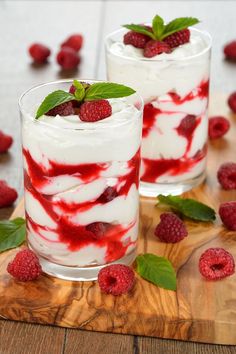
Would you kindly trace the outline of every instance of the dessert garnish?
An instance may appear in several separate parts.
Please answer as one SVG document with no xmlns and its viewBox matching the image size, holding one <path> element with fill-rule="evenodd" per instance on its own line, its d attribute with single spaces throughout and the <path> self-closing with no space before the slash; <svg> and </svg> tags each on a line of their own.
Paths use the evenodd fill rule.
<svg viewBox="0 0 236 354">
<path fill-rule="evenodd" d="M 234 92 L 229 96 L 228 100 L 228 104 L 231 109 L 235 114 L 236 112 L 236 91 Z"/>
<path fill-rule="evenodd" d="M 105 267 L 100 270 L 98 276 L 98 283 L 100 288 L 102 292 L 109 294 L 115 295 L 115 296 L 123 294 L 129 292 L 133 288 L 135 281 L 134 271 L 129 267 L 125 265 L 121 264 L 114 264 Z"/>
<path fill-rule="evenodd" d="M 168 212 L 169 213 L 162 213 L 160 216 L 160 223 L 156 226 L 154 234 L 160 239 L 160 241 L 168 243 L 175 243 L 180 241 L 185 238 L 188 234 L 187 230 L 184 223 L 183 222 L 176 214 Z"/>
<path fill-rule="evenodd" d="M 11 206 L 15 201 L 17 199 L 18 195 L 15 189 L 9 186 L 4 180 L 0 180 L 0 208 Z"/>
<path fill-rule="evenodd" d="M 188 198 L 184 198 L 177 196 L 168 195 L 166 196 L 162 195 L 158 195 L 157 200 L 158 198 L 158 202 L 157 206 L 167 205 L 184 216 L 185 216 L 191 219 L 201 221 L 214 221 L 216 217 L 214 209 L 211 208 L 205 204 L 204 204 L 193 199 Z"/>
<path fill-rule="evenodd" d="M 216 139 L 220 138 L 225 135 L 228 131 L 230 127 L 230 123 L 229 120 L 222 116 L 215 116 L 210 118 L 209 119 L 208 135 L 211 140 Z"/>
<path fill-rule="evenodd" d="M 152 26 L 148 26 L 139 24 L 127 24 L 122 26 L 130 30 L 129 32 L 125 34 L 123 40 L 125 44 L 133 45 L 134 47 L 144 49 L 143 54 L 144 56 L 149 58 L 158 55 L 162 53 L 170 53 L 172 49 L 189 42 L 190 38 L 190 32 L 188 28 L 200 22 L 197 18 L 189 17 L 185 17 L 177 18 L 171 21 L 165 25 L 163 18 L 156 14 L 152 21 Z"/>
<path fill-rule="evenodd" d="M 22 218 L 16 218 L 12 220 L 4 220 L 0 221 L 0 252 L 2 252 L 19 246 L 25 241 L 26 237 L 26 223 L 24 219 Z"/>
<path fill-rule="evenodd" d="M 136 263 L 137 265 L 136 270 L 139 275 L 143 278 L 153 283 L 159 287 L 166 289 L 176 291 L 176 276 L 175 271 L 171 263 L 167 258 L 158 256 L 153 254 L 145 253 L 147 254 L 142 254 L 136 257 Z"/>
<path fill-rule="evenodd" d="M 235 273 L 235 264 L 233 256 L 227 251 L 222 248 L 209 248 L 202 254 L 199 260 L 199 270 L 203 277 L 204 277 L 208 280 L 219 280 L 231 275 Z"/>
<path fill-rule="evenodd" d="M 228 202 L 225 202 L 220 205 L 219 212 L 220 217 L 223 223 L 227 229 L 234 231 L 236 231 L 236 201 L 232 201 Z"/>
<path fill-rule="evenodd" d="M 107 99 L 124 97 L 132 95 L 135 91 L 128 86 L 107 82 L 102 82 L 91 84 L 74 80 L 69 92 L 58 90 L 51 93 L 45 98 L 39 107 L 36 114 L 36 120 L 45 114 L 54 116 L 58 114 L 65 116 L 73 114 L 78 114 L 81 120 L 91 122 L 97 121 L 106 118 L 112 114 L 111 105 Z"/>
<path fill-rule="evenodd" d="M 13 260 L 13 261 L 8 264 L 7 269 L 8 273 L 10 274 L 16 279 L 23 282 L 35 280 L 42 274 L 42 269 L 38 258 L 34 252 L 29 249 L 25 249 L 18 252 Z"/>
<path fill-rule="evenodd" d="M 13 138 L 10 136 L 6 134 L 2 131 L 0 131 L 0 153 L 4 153 L 8 151 L 8 150 L 11 146 L 13 142 Z"/>
<path fill-rule="evenodd" d="M 236 189 L 236 163 L 232 162 L 225 162 L 227 163 L 223 163 L 218 170 L 217 175 L 218 182 L 219 182 L 223 189 L 227 190 L 231 190 Z"/>
</svg>

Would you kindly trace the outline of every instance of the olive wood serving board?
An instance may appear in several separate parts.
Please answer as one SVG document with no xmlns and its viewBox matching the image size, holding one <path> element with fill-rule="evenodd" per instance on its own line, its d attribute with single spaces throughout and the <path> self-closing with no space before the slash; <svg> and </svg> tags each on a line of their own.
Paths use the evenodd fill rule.
<svg viewBox="0 0 236 354">
<path fill-rule="evenodd" d="M 198 272 L 198 260 L 202 252 L 210 247 L 223 247 L 231 252 L 236 259 L 236 232 L 230 232 L 225 229 L 218 218 L 214 224 L 186 221 L 189 236 L 178 244 L 167 244 L 159 242 L 153 233 L 155 225 L 159 222 L 160 211 L 155 207 L 156 199 L 141 198 L 141 205 L 140 210 L 141 216 L 138 252 L 143 254 L 147 252 L 165 256 L 171 260 L 177 273 L 177 292 L 169 291 L 157 287 L 136 275 L 136 283 L 132 291 L 128 294 L 117 297 L 111 295 L 101 294 L 97 282 L 73 282 L 61 280 L 45 275 L 36 281 L 27 283 L 22 283 L 14 280 L 6 271 L 7 263 L 16 255 L 17 249 L 2 253 L 0 257 L 0 318 L 36 323 L 78 328 L 88 330 L 118 333 L 134 334 L 190 341 L 236 345 L 236 274 L 218 282 L 205 281 Z M 209 152 L 207 176 L 206 183 L 184 195 L 194 198 L 206 203 L 218 210 L 219 203 L 223 201 L 236 200 L 236 192 L 221 190 L 216 180 L 216 172 L 220 164 L 225 161 L 236 161 L 236 116 L 229 113 L 224 97 L 215 95 L 211 102 L 211 114 L 226 115 L 231 119 L 231 128 L 225 138 L 209 143 Z M 22 201 L 16 209 L 12 217 L 25 215 Z"/>
</svg>

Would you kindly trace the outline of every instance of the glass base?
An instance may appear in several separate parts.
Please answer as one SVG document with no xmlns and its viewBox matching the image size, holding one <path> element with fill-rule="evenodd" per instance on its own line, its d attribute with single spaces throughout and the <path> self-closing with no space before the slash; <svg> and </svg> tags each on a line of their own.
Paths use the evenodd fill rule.
<svg viewBox="0 0 236 354">
<path fill-rule="evenodd" d="M 179 182 L 175 183 L 148 183 L 140 181 L 140 185 L 139 192 L 141 196 L 152 197 L 156 197 L 160 194 L 167 195 L 171 194 L 172 195 L 179 195 L 187 191 L 192 189 L 202 183 L 205 179 L 205 173 L 202 173 L 202 174 L 194 178 Z"/>
<path fill-rule="evenodd" d="M 134 260 L 136 256 L 136 250 L 134 249 L 131 253 L 120 259 L 111 263 L 99 266 L 83 267 L 73 267 L 65 266 L 50 262 L 50 261 L 38 255 L 39 260 L 43 270 L 45 273 L 58 278 L 66 280 L 75 281 L 88 281 L 97 280 L 98 272 L 104 267 L 113 264 L 117 264 L 117 263 L 126 265 L 130 265 Z"/>
</svg>

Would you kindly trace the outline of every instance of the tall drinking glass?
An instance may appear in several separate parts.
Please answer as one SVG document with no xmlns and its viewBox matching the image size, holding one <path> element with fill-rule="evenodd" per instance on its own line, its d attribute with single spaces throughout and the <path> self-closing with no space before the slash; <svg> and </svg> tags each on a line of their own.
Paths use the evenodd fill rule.
<svg viewBox="0 0 236 354">
<path fill-rule="evenodd" d="M 72 81 L 66 80 L 44 84 L 33 88 L 24 93 L 20 99 L 20 107 L 22 123 L 22 140 L 24 167 L 25 197 L 25 209 L 27 225 L 27 235 L 28 245 L 39 257 L 44 272 L 60 278 L 75 280 L 89 280 L 96 279 L 99 270 L 105 265 L 116 263 L 130 264 L 135 256 L 138 231 L 138 214 L 139 196 L 138 196 L 142 115 L 143 105 L 141 97 L 137 94 L 124 98 L 109 100 L 112 107 L 112 116 L 97 122 L 82 122 L 78 115 L 49 117 L 44 115 L 36 121 L 35 116 L 36 109 L 48 94 L 59 89 L 68 91 Z"/>
<path fill-rule="evenodd" d="M 208 123 L 207 110 L 208 104 L 209 76 L 211 41 L 210 35 L 206 32 L 191 28 L 191 42 L 174 49 L 170 55 L 165 53 L 151 58 L 145 58 L 142 54 L 142 50 L 129 45 L 123 44 L 123 37 L 127 30 L 122 29 L 110 34 L 106 39 L 107 78 L 111 81 L 125 84 L 134 88 L 144 98 L 144 121 L 142 134 L 141 173 L 141 181 L 140 194 L 147 196 L 155 196 L 159 194 L 179 194 L 196 186 L 204 180 L 205 176 L 207 145 Z"/>
</svg>

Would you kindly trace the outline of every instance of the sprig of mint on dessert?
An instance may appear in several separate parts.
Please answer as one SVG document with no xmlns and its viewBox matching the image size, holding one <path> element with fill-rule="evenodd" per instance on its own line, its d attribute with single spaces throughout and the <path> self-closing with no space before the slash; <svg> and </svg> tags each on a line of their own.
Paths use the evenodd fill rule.
<svg viewBox="0 0 236 354">
<path fill-rule="evenodd" d="M 43 115 L 56 107 L 68 102 L 72 101 L 76 101 L 80 104 L 93 101 L 106 99 L 126 97 L 131 95 L 135 93 L 133 89 L 124 85 L 114 83 L 106 82 L 100 82 L 92 84 L 88 84 L 84 82 L 79 82 L 78 80 L 74 80 L 73 83 L 74 88 L 73 93 L 67 92 L 62 90 L 58 90 L 51 93 L 47 96 L 45 98 L 39 107 L 36 113 L 36 119 L 40 118 Z"/>
<path fill-rule="evenodd" d="M 191 17 L 183 17 L 177 18 L 173 20 L 166 24 L 164 24 L 164 21 L 162 17 L 158 15 L 157 15 L 153 18 L 152 23 L 152 27 L 150 30 L 147 26 L 138 24 L 126 24 L 122 26 L 124 27 L 135 32 L 143 34 L 149 37 L 154 40 L 158 41 L 162 41 L 167 37 L 173 34 L 196 24 L 200 22 L 197 18 Z"/>
<path fill-rule="evenodd" d="M 216 219 L 216 215 L 215 210 L 205 204 L 189 198 L 183 198 L 176 196 L 168 195 L 166 196 L 162 195 L 158 195 L 157 200 L 158 198 L 158 202 L 157 206 L 160 206 L 165 205 L 169 206 L 176 211 L 180 212 L 182 215 L 194 220 L 206 222 L 213 221 Z"/>
<path fill-rule="evenodd" d="M 163 257 L 155 256 L 157 255 L 146 253 L 148 254 L 143 254 L 136 257 L 136 266 L 137 264 L 136 270 L 139 275 L 143 278 L 162 288 L 175 291 L 176 289 L 176 274 L 174 269 L 171 263 L 167 258 Z"/>
<path fill-rule="evenodd" d="M 0 221 L 0 252 L 2 252 L 19 246 L 25 241 L 26 237 L 26 223 L 24 219 L 22 218 L 15 218 L 17 219 L 9 220 L 4 220 Z"/>
</svg>

